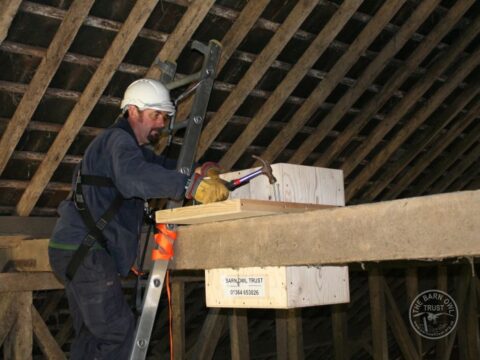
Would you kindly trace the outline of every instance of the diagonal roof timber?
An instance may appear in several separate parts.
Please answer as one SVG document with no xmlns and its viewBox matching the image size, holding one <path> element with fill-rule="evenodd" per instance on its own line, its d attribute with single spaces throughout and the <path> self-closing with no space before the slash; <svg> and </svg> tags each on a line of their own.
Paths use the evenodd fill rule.
<svg viewBox="0 0 480 360">
<path fill-rule="evenodd" d="M 464 78 L 470 74 L 480 62 L 480 47 L 465 61 L 451 77 L 451 79 L 435 92 L 426 104 L 417 111 L 395 135 L 389 142 L 362 170 L 348 186 L 346 190 L 346 197 L 347 201 L 351 199 L 356 192 L 369 180 L 392 155 L 398 148 L 413 132 L 420 125 L 432 114 L 435 110 L 452 92 Z M 410 105 L 403 108 L 410 108 Z"/>
<path fill-rule="evenodd" d="M 95 0 L 89 0 L 85 1 L 77 0 L 71 6 L 55 35 L 45 55 L 37 69 L 29 86 L 18 106 L 0 142 L 0 174 L 3 172 L 10 156 L 18 143 L 34 112 L 41 100 L 51 80 L 55 74 L 63 58 Z"/>
<path fill-rule="evenodd" d="M 201 157 L 206 151 L 210 145 L 243 102 L 248 95 L 268 69 L 271 64 L 283 49 L 293 35 L 310 13 L 316 7 L 316 1 L 308 0 L 300 0 L 284 22 L 267 44 L 255 61 L 249 68 L 232 93 L 227 98 L 217 112 L 213 119 L 205 126 L 200 139 L 197 151 L 197 159 Z"/>
<path fill-rule="evenodd" d="M 215 0 L 195 0 L 189 7 L 172 33 L 168 37 L 168 39 L 153 62 L 146 74 L 145 77 L 155 79 L 160 79 L 161 74 L 161 70 L 157 64 L 168 60 L 171 61 L 175 61 L 187 44 L 191 37 L 202 21 Z"/>
<path fill-rule="evenodd" d="M 0 45 L 7 36 L 9 29 L 14 18 L 19 8 L 22 1 L 20 0 L 11 0 L 7 1 L 0 1 L 0 14 L 3 14 L 0 18 Z"/>
<path fill-rule="evenodd" d="M 410 38 L 412 34 L 425 20 L 436 7 L 440 1 L 438 0 L 431 0 L 422 2 L 394 36 L 373 61 L 369 64 L 367 68 L 357 80 L 356 84 L 337 102 L 335 106 L 326 117 L 319 124 L 315 133 L 311 135 L 303 142 L 289 162 L 299 164 L 303 163 L 305 159 L 324 139 L 327 133 L 335 127 L 349 109 L 353 105 L 380 73 L 394 54 L 401 49 Z"/>
<path fill-rule="evenodd" d="M 356 62 L 366 48 L 372 43 L 375 38 L 382 30 L 386 23 L 392 18 L 405 2 L 404 0 L 395 0 L 384 4 L 376 13 L 370 22 L 364 28 L 341 58 L 337 61 L 323 81 L 319 83 L 299 110 L 293 116 L 288 124 L 276 137 L 261 156 L 266 161 L 273 162 L 281 152 L 310 118 L 318 108 L 319 104 L 325 101 L 328 96 L 338 84 L 340 80 L 350 69 Z M 258 160 L 254 166 L 260 165 Z"/>
<path fill-rule="evenodd" d="M 416 156 L 433 141 L 437 135 L 441 132 L 480 91 L 480 76 L 478 76 L 472 80 L 471 84 L 458 95 L 455 100 L 439 117 L 433 127 L 432 127 L 416 142 L 416 146 L 411 146 L 392 167 L 390 167 L 386 173 L 382 175 L 380 180 L 376 181 L 369 191 L 364 194 L 363 198 L 368 201 L 372 201 Z"/>
<path fill-rule="evenodd" d="M 342 168 L 346 177 L 354 170 L 358 162 L 362 159 L 375 147 L 378 142 L 399 121 L 416 102 L 417 99 L 425 93 L 436 80 L 455 60 L 463 50 L 475 37 L 480 29 L 480 15 L 471 25 L 460 39 L 460 40 L 451 46 L 448 50 L 427 72 L 423 78 L 419 79 L 404 98 L 390 111 L 390 115 L 376 127 L 369 137 L 368 141 L 362 143 L 354 153 L 349 158 L 347 162 L 343 164 Z"/>
<path fill-rule="evenodd" d="M 466 188 L 469 184 L 471 182 L 480 174 L 480 166 L 479 155 L 477 155 L 477 159 L 473 161 L 469 169 L 460 175 L 446 190 L 446 191 L 450 192 L 459 191 Z"/>
<path fill-rule="evenodd" d="M 236 20 L 222 40 L 222 47 L 221 55 L 216 72 L 218 75 L 227 62 L 245 37 L 268 4 L 269 0 L 249 1 Z M 185 101 L 180 103 L 175 117 L 181 121 L 187 118 L 193 103 L 194 97 L 190 96 Z M 155 147 L 156 151 L 161 152 L 166 148 L 167 143 L 165 139 Z M 218 81 L 218 80 L 214 83 L 214 87 Z"/>
<path fill-rule="evenodd" d="M 444 191 L 457 179 L 473 164 L 480 158 L 480 143 L 476 142 L 478 143 L 475 145 L 462 156 L 459 162 L 446 172 L 442 178 L 429 190 L 428 194 L 434 194 L 439 193 Z"/>
<path fill-rule="evenodd" d="M 89 82 L 74 108 L 68 117 L 62 129 L 55 139 L 44 160 L 37 170 L 32 179 L 30 184 L 26 189 L 16 207 L 17 214 L 21 216 L 28 216 L 33 208 L 52 175 L 93 108 L 96 102 L 100 97 L 108 84 L 116 69 L 127 52 L 159 0 L 145 0 L 136 2 L 122 28 L 115 38 L 113 42 L 99 66 Z"/>
<path fill-rule="evenodd" d="M 361 131 L 368 122 L 383 106 L 428 55 L 436 45 L 451 29 L 474 2 L 474 0 L 458 1 L 450 10 L 444 18 L 438 23 L 401 66 L 395 72 L 386 83 L 381 91 L 365 105 L 361 113 L 351 122 L 334 143 L 330 145 L 328 150 L 315 162 L 314 166 L 329 166 L 338 156 L 357 133 Z"/>
<path fill-rule="evenodd" d="M 239 158 L 247 146 L 251 144 L 255 138 L 280 108 L 291 93 L 301 81 L 308 71 L 327 48 L 329 44 L 342 29 L 345 24 L 356 10 L 361 5 L 362 1 L 358 0 L 346 2 L 338 9 L 326 25 L 297 62 L 291 69 L 286 76 L 273 92 L 229 150 L 220 161 L 220 164 L 223 168 L 230 169 Z"/>
<path fill-rule="evenodd" d="M 468 113 L 463 116 L 444 134 L 437 137 L 430 148 L 418 158 L 415 165 L 394 184 L 384 197 L 385 200 L 390 200 L 399 196 L 430 164 L 471 124 L 477 117 L 480 110 L 480 99 L 477 99 L 468 112 Z M 431 175 L 426 177 L 426 181 L 424 184 L 424 189 L 430 185 L 436 179 Z M 418 187 L 422 194 L 423 192 L 422 188 Z M 477 127 L 476 131 L 480 131 L 480 127 Z M 468 139 L 464 139 L 463 142 L 468 142 Z M 474 136 L 473 141 L 477 140 Z"/>
<path fill-rule="evenodd" d="M 415 191 L 419 194 L 423 194 L 427 193 L 430 186 L 438 179 L 445 174 L 449 167 L 455 162 L 456 158 L 455 156 L 450 156 L 447 158 L 438 158 L 436 162 L 429 173 L 422 176 L 414 186 Z M 452 147 L 451 152 L 453 154 L 462 154 L 476 142 L 479 140 L 480 136 L 479 134 L 480 130 L 480 122 L 461 142 L 457 143 Z M 475 116 L 479 116 L 476 113 Z M 477 109 L 478 112 L 478 106 Z"/>
</svg>

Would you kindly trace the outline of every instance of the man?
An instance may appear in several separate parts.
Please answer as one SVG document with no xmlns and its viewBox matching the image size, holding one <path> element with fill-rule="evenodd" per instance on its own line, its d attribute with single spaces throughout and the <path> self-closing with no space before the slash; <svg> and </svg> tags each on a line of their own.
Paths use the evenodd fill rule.
<svg viewBox="0 0 480 360">
<path fill-rule="evenodd" d="M 73 196 L 60 204 L 58 211 L 60 216 L 49 243 L 49 258 L 54 273 L 64 282 L 75 329 L 76 336 L 71 348 L 71 359 L 112 359 L 119 360 L 127 358 L 131 348 L 135 324 L 134 316 L 123 296 L 119 276 L 127 276 L 137 254 L 138 239 L 142 224 L 144 202 L 150 198 L 162 198 L 181 199 L 186 193 L 200 202 L 210 202 L 224 200 L 228 195 L 228 190 L 219 179 L 205 179 L 198 174 L 191 179 L 173 169 L 175 163 L 155 154 L 143 145 L 157 141 L 168 117 L 173 115 L 175 110 L 166 87 L 156 80 L 141 79 L 132 83 L 127 89 L 121 104 L 123 115 L 117 122 L 91 142 L 73 179 Z"/>
</svg>

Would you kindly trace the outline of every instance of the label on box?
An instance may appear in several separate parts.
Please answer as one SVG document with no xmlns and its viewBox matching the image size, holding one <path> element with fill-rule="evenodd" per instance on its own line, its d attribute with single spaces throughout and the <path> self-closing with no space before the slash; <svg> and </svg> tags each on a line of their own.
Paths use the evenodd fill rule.
<svg viewBox="0 0 480 360">
<path fill-rule="evenodd" d="M 248 297 L 261 298 L 265 297 L 265 276 L 255 276 L 249 275 L 245 276 L 229 275 L 222 275 L 221 279 L 225 297 Z"/>
</svg>

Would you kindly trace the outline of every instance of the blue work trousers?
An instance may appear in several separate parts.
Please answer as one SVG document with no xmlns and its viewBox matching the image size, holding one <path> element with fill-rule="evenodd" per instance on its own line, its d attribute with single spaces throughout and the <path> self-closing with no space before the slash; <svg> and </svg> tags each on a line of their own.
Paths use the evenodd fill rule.
<svg viewBox="0 0 480 360">
<path fill-rule="evenodd" d="M 75 331 L 75 338 L 70 349 L 70 358 L 74 360 L 87 359 L 106 360 L 110 359 L 119 360 L 128 359 L 133 339 L 135 324 L 134 316 L 124 296 L 114 262 L 110 255 L 104 249 L 90 250 L 83 262 L 78 268 L 72 282 L 66 279 L 66 269 L 74 252 L 72 251 L 49 248 L 49 258 L 52 269 L 65 285 L 67 297 Z"/>
</svg>

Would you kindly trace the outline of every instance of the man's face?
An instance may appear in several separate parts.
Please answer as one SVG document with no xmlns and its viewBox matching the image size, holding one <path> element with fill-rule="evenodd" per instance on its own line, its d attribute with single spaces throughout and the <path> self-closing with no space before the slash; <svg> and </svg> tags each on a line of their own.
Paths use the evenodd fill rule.
<svg viewBox="0 0 480 360">
<path fill-rule="evenodd" d="M 146 109 L 141 111 L 137 109 L 136 113 L 137 117 L 137 121 L 135 121 L 137 129 L 134 129 L 137 139 L 137 140 L 141 146 L 148 143 L 156 143 L 160 138 L 162 129 L 164 128 L 168 118 L 167 112 L 156 110 L 150 109 Z"/>
</svg>

